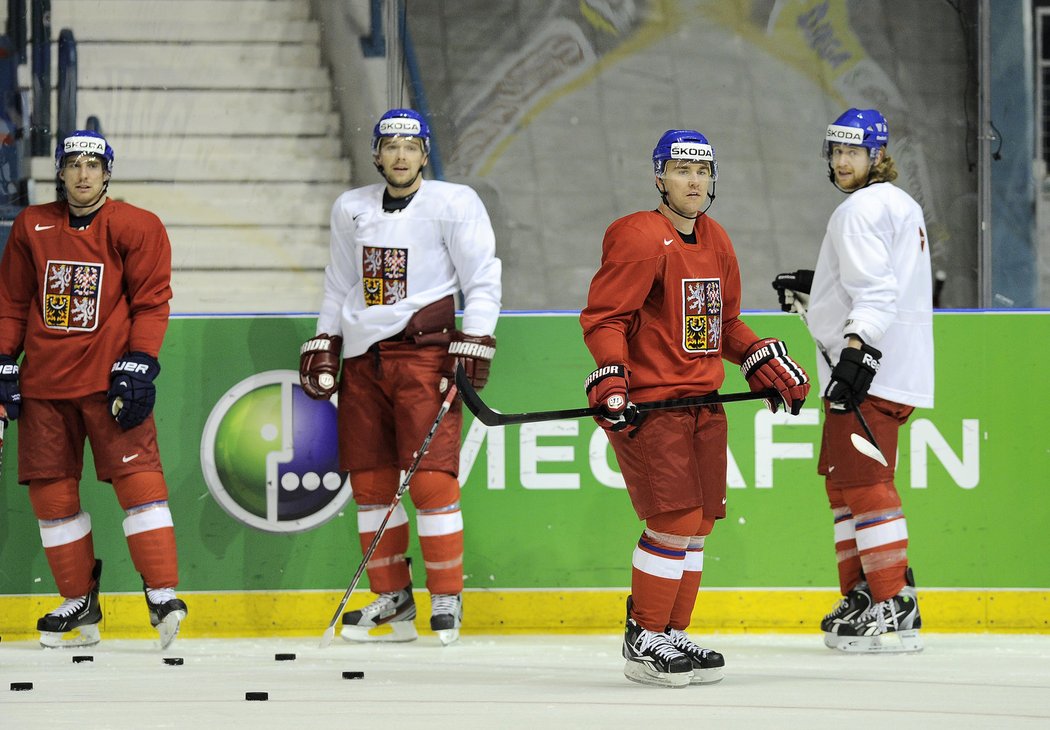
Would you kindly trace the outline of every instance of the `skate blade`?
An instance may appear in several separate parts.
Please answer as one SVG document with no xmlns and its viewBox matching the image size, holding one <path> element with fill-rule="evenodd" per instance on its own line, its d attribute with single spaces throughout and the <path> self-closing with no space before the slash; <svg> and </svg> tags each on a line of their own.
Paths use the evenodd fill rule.
<svg viewBox="0 0 1050 730">
<path fill-rule="evenodd" d="M 45 648 L 70 648 L 94 646 L 99 643 L 101 638 L 97 624 L 88 624 L 64 633 L 56 632 L 40 632 L 40 645 Z"/>
<path fill-rule="evenodd" d="M 838 642 L 833 648 L 846 653 L 873 654 L 884 653 L 888 654 L 917 653 L 923 651 L 923 643 L 918 629 L 890 632 L 876 636 L 865 637 L 837 636 Z"/>
<path fill-rule="evenodd" d="M 629 680 L 640 684 L 670 688 L 680 688 L 690 685 L 693 676 L 692 672 L 670 673 L 662 673 L 653 671 L 646 665 L 641 662 L 632 661 L 628 660 L 625 664 L 624 675 Z"/>
<path fill-rule="evenodd" d="M 418 632 L 412 621 L 398 621 L 376 627 L 365 627 L 349 625 L 343 625 L 340 635 L 346 641 L 357 643 L 401 643 L 417 640 Z"/>
<path fill-rule="evenodd" d="M 163 651 L 170 646 L 177 636 L 182 622 L 186 616 L 186 611 L 176 610 L 168 614 L 156 627 L 159 634 L 160 647 Z"/>
<path fill-rule="evenodd" d="M 442 646 L 447 646 L 459 640 L 460 631 L 457 627 L 450 629 L 446 629 L 438 630 L 435 632 Z"/>
<path fill-rule="evenodd" d="M 710 684 L 718 683 L 724 679 L 724 667 L 716 667 L 718 668 L 702 669 L 693 668 L 692 675 L 690 682 L 691 685 Z"/>
</svg>

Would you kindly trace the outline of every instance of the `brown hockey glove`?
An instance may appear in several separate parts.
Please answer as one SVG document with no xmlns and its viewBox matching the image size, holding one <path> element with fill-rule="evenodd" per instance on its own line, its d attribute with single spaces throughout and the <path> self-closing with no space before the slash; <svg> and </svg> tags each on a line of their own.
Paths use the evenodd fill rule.
<svg viewBox="0 0 1050 730">
<path fill-rule="evenodd" d="M 300 381 L 303 391 L 312 399 L 328 399 L 337 390 L 342 342 L 342 337 L 325 334 L 319 334 L 303 344 L 300 351 Z"/>
<path fill-rule="evenodd" d="M 788 356 L 786 345 L 780 340 L 769 338 L 754 342 L 747 351 L 741 370 L 752 392 L 773 388 L 777 391 L 780 397 L 779 401 L 767 400 L 767 405 L 772 412 L 776 412 L 781 401 L 792 415 L 799 415 L 810 388 L 809 380 L 805 371 Z"/>
<path fill-rule="evenodd" d="M 448 349 L 449 356 L 446 370 L 453 371 L 457 360 L 463 363 L 465 372 L 475 390 L 481 391 L 487 383 L 492 360 L 494 356 L 496 347 L 496 339 L 491 336 L 478 336 L 468 335 L 458 331 L 453 333 Z"/>
<path fill-rule="evenodd" d="M 585 388 L 590 408 L 600 408 L 601 414 L 594 417 L 595 422 L 608 431 L 630 433 L 640 426 L 644 415 L 639 412 L 628 396 L 628 379 L 626 366 L 622 364 L 600 366 L 585 379 Z"/>
</svg>

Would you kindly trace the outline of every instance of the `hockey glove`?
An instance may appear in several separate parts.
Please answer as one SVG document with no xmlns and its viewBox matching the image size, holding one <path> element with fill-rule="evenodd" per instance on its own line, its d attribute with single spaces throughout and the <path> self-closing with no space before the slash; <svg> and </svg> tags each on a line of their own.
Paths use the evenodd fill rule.
<svg viewBox="0 0 1050 730">
<path fill-rule="evenodd" d="M 804 314 L 808 307 L 814 272 L 815 271 L 802 269 L 796 271 L 779 274 L 772 282 L 773 287 L 777 292 L 780 306 L 783 312 L 793 312 L 796 300 Z"/>
<path fill-rule="evenodd" d="M 629 432 L 640 426 L 642 418 L 636 407 L 629 399 L 627 393 L 628 383 L 625 365 L 619 364 L 599 367 L 588 376 L 585 382 L 585 387 L 590 408 L 601 408 L 601 414 L 593 418 L 604 429 L 616 432 L 624 431 Z"/>
<path fill-rule="evenodd" d="M 866 397 L 873 378 L 879 369 L 882 352 L 866 344 L 862 344 L 860 349 L 849 347 L 844 348 L 838 362 L 832 370 L 831 379 L 824 396 L 832 403 L 831 410 L 836 413 L 845 412 L 860 404 Z"/>
<path fill-rule="evenodd" d="M 454 371 L 456 360 L 462 362 L 466 374 L 475 390 L 481 391 L 487 383 L 489 377 L 491 362 L 494 356 L 496 347 L 496 339 L 491 336 L 479 336 L 469 335 L 456 331 L 453 335 L 448 348 L 449 362 L 451 366 L 446 368 L 447 371 Z"/>
<path fill-rule="evenodd" d="M 161 370 L 158 360 L 149 355 L 141 352 L 132 352 L 117 360 L 111 368 L 110 388 L 107 394 L 111 412 L 119 425 L 125 430 L 140 425 L 152 412 L 156 398 L 156 390 L 153 382 Z"/>
<path fill-rule="evenodd" d="M 780 340 L 769 338 L 755 342 L 748 348 L 741 370 L 752 392 L 772 388 L 776 390 L 780 396 L 779 400 L 767 399 L 766 403 L 771 412 L 776 413 L 781 402 L 792 415 L 799 415 L 810 388 L 808 376 L 804 370 L 788 356 L 786 345 Z"/>
<path fill-rule="evenodd" d="M 310 398 L 318 400 L 328 399 L 337 390 L 342 344 L 342 337 L 322 333 L 307 341 L 301 346 L 299 371 L 301 388 Z"/>
<path fill-rule="evenodd" d="M 13 357 L 6 355 L 0 355 L 0 406 L 3 406 L 6 412 L 6 418 L 10 420 L 16 420 L 20 414 L 21 397 L 19 379 L 20 368 L 17 362 Z"/>
</svg>

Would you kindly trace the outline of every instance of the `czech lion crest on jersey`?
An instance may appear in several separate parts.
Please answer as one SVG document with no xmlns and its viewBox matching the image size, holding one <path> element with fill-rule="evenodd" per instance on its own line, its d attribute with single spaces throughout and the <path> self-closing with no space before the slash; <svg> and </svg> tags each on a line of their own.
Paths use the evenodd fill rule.
<svg viewBox="0 0 1050 730">
<path fill-rule="evenodd" d="M 720 346 L 722 319 L 722 300 L 720 279 L 682 279 L 683 319 L 683 334 L 682 339 L 683 347 L 687 352 L 696 353 L 719 352 Z"/>
<path fill-rule="evenodd" d="M 46 268 L 44 290 L 43 315 L 45 324 L 48 328 L 66 330 L 94 331 L 98 325 L 98 314 L 104 265 L 99 263 L 48 260 Z"/>
<path fill-rule="evenodd" d="M 395 248 L 370 247 L 365 246 L 362 253 L 362 263 L 364 296 L 366 305 L 393 304 L 407 297 L 407 249 Z"/>
</svg>

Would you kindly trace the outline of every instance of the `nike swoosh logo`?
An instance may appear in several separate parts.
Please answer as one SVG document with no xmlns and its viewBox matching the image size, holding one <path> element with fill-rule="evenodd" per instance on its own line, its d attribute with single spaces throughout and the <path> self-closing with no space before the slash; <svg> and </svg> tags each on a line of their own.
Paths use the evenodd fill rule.
<svg viewBox="0 0 1050 730">
<path fill-rule="evenodd" d="M 38 224 L 35 225 L 35 230 L 38 231 L 42 231 L 54 228 L 56 226 L 52 225 L 42 226 Z"/>
<path fill-rule="evenodd" d="M 137 458 L 140 455 L 137 453 L 130 456 L 124 456 L 122 457 L 122 461 L 123 463 L 127 463 Z"/>
<path fill-rule="evenodd" d="M 722 503 L 724 506 L 727 502 L 727 501 L 726 497 L 723 497 Z"/>
<path fill-rule="evenodd" d="M 667 246 L 671 245 L 674 242 L 673 239 L 664 239 L 663 242 L 664 245 Z"/>
</svg>

